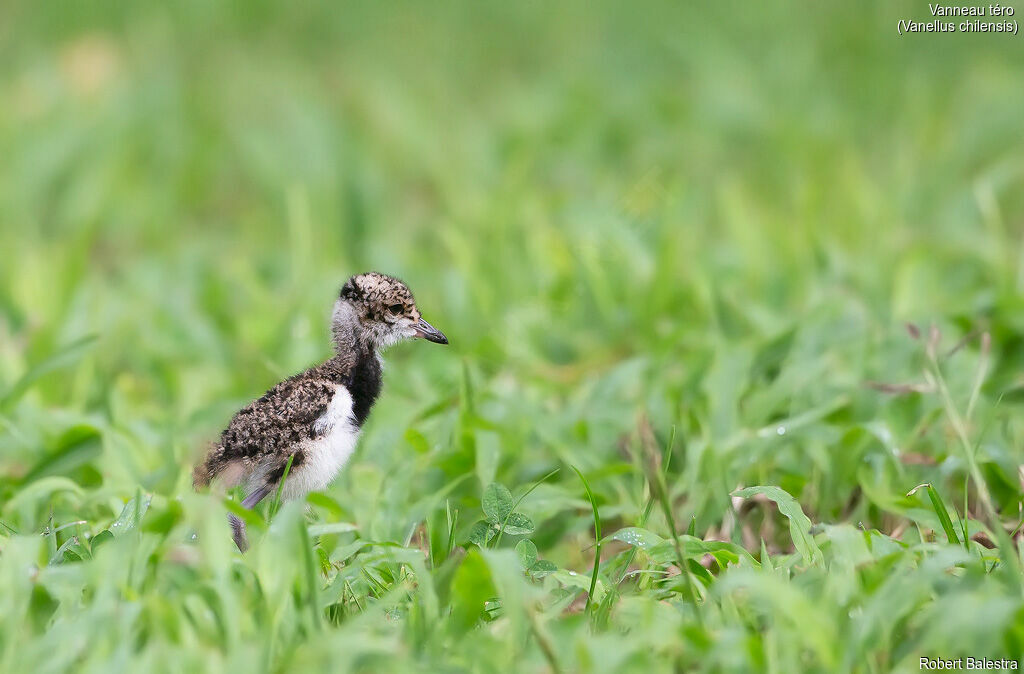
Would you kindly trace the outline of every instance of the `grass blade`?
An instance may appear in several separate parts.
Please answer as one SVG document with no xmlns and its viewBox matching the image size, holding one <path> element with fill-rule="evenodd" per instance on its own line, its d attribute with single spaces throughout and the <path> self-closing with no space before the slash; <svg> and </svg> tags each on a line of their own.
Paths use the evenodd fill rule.
<svg viewBox="0 0 1024 674">
<path fill-rule="evenodd" d="M 589 611 L 590 609 L 597 583 L 600 566 L 600 556 L 602 545 L 601 522 L 596 499 L 590 487 L 588 482 L 580 470 L 575 466 L 570 466 L 577 474 L 582 482 L 587 496 L 591 504 L 594 519 L 595 539 L 596 543 L 595 548 L 594 561 L 590 586 L 587 599 L 585 610 Z"/>
<path fill-rule="evenodd" d="M 949 543 L 956 545 L 961 545 L 961 541 L 955 530 L 947 509 L 938 492 L 930 483 L 924 483 L 911 490 L 906 496 L 910 496 L 916 493 L 919 489 L 924 488 L 927 494 L 933 509 L 946 536 Z"/>
<path fill-rule="evenodd" d="M 763 495 L 776 504 L 779 510 L 789 521 L 791 536 L 795 547 L 807 564 L 821 564 L 824 556 L 810 532 L 811 522 L 796 499 L 786 491 L 776 486 L 754 486 L 732 492 L 732 496 L 746 498 L 758 494 Z"/>
<path fill-rule="evenodd" d="M 274 499 L 272 502 L 268 511 L 268 521 L 274 517 L 280 506 L 284 484 L 289 474 L 294 457 L 292 454 L 287 460 L 283 473 L 275 493 Z"/>
<path fill-rule="evenodd" d="M 50 356 L 30 368 L 0 399 L 0 410 L 7 410 L 22 397 L 31 387 L 34 383 L 47 374 L 74 364 L 82 357 L 87 350 L 93 346 L 97 339 L 96 335 L 87 335 L 57 350 Z"/>
</svg>

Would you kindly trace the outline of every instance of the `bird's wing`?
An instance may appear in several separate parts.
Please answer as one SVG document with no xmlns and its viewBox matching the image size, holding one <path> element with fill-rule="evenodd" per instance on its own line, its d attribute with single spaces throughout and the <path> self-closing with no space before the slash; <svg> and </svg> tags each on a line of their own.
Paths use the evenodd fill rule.
<svg viewBox="0 0 1024 674">
<path fill-rule="evenodd" d="M 222 478 L 229 487 L 249 477 L 258 468 L 262 472 L 269 470 L 272 475 L 280 462 L 282 467 L 286 459 L 302 440 L 315 437 L 329 429 L 325 425 L 316 423 L 327 409 L 337 392 L 337 382 L 347 376 L 352 364 L 348 362 L 334 362 L 330 371 L 323 371 L 321 366 L 303 372 L 275 385 L 260 398 L 236 413 L 206 457 L 193 471 L 193 482 L 197 488 L 208 485 L 215 478 Z"/>
<path fill-rule="evenodd" d="M 261 397 L 238 412 L 221 435 L 221 446 L 225 459 L 240 458 L 244 457 L 258 462 L 262 457 L 286 452 L 298 443 L 315 435 L 316 421 L 323 415 L 337 391 L 337 386 L 331 381 L 310 376 L 299 375 L 276 385 Z"/>
</svg>

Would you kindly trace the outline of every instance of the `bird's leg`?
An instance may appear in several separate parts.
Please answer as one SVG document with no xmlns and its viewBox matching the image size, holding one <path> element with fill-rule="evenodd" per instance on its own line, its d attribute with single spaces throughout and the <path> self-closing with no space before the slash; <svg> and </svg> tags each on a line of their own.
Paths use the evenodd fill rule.
<svg viewBox="0 0 1024 674">
<path fill-rule="evenodd" d="M 233 539 L 240 552 L 244 553 L 249 547 L 246 534 L 246 527 L 244 522 L 240 518 L 233 514 L 229 514 L 229 520 L 232 529 Z M 242 507 L 247 509 L 251 509 L 256 506 L 259 502 L 273 491 L 274 485 L 269 483 L 265 483 L 246 496 L 241 503 Z"/>
</svg>

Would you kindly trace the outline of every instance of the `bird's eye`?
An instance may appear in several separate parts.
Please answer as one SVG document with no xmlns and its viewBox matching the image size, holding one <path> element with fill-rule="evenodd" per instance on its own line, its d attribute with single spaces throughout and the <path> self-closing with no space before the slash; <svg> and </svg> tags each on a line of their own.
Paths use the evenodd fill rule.
<svg viewBox="0 0 1024 674">
<path fill-rule="evenodd" d="M 389 312 L 394 315 L 398 315 L 402 313 L 404 308 L 402 304 L 393 304 L 388 307 Z"/>
</svg>

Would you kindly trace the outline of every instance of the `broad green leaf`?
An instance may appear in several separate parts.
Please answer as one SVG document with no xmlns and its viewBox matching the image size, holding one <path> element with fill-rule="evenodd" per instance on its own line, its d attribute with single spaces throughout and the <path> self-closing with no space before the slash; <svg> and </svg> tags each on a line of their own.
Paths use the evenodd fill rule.
<svg viewBox="0 0 1024 674">
<path fill-rule="evenodd" d="M 116 536 L 121 535 L 138 527 L 138 526 L 149 507 L 153 495 L 146 494 L 144 495 L 140 492 L 124 506 L 121 512 L 117 518 L 111 525 L 109 530 Z"/>
<path fill-rule="evenodd" d="M 565 569 L 557 569 L 549 574 L 565 586 L 589 592 L 591 589 L 593 579 L 591 575 L 584 575 Z M 600 602 L 604 595 L 605 591 L 604 583 L 599 579 L 593 583 L 594 596 L 591 599 L 596 602 Z"/>
<path fill-rule="evenodd" d="M 513 499 L 509 490 L 503 485 L 499 483 L 491 483 L 485 489 L 482 500 L 482 508 L 489 521 L 496 525 L 500 525 L 510 513 L 513 507 Z"/>
<path fill-rule="evenodd" d="M 638 527 L 625 527 L 606 537 L 603 542 L 610 540 L 615 540 L 623 542 L 629 545 L 643 549 L 648 549 L 666 542 L 663 538 L 646 529 Z"/>
<path fill-rule="evenodd" d="M 468 540 L 473 543 L 483 548 L 489 540 L 494 536 L 496 532 L 494 526 L 487 521 L 481 520 L 474 524 L 469 533 Z"/>
<path fill-rule="evenodd" d="M 531 533 L 535 530 L 535 525 L 529 517 L 518 512 L 514 512 L 509 515 L 507 520 L 504 525 L 503 530 L 505 534 L 514 535 L 527 535 Z"/>
<path fill-rule="evenodd" d="M 684 535 L 679 537 L 684 557 L 688 560 L 698 561 L 706 554 L 712 555 L 720 566 L 724 567 L 730 564 L 737 564 L 741 558 L 755 566 L 759 566 L 758 562 L 743 548 L 730 542 L 712 541 L 704 541 L 695 537 Z M 652 560 L 660 564 L 672 564 L 677 563 L 674 546 L 671 540 L 662 542 L 644 550 Z"/>
<path fill-rule="evenodd" d="M 805 563 L 812 564 L 820 563 L 824 560 L 821 552 L 810 533 L 811 523 L 808 517 L 804 513 L 796 499 L 784 490 L 776 486 L 754 486 L 735 491 L 731 495 L 736 497 L 747 498 L 754 495 L 761 494 L 777 504 L 779 510 L 789 521 L 791 537 L 797 550 L 801 555 Z"/>
<path fill-rule="evenodd" d="M 335 562 L 345 562 L 361 550 L 372 544 L 364 540 L 357 540 L 350 543 L 336 547 L 330 554 L 330 559 Z"/>
<path fill-rule="evenodd" d="M 538 558 L 538 552 L 534 543 L 529 539 L 521 539 L 514 548 L 524 569 L 530 569 L 536 562 Z"/>
<path fill-rule="evenodd" d="M 63 554 L 63 562 L 76 562 L 89 560 L 91 557 L 89 550 L 78 542 L 75 538 L 74 543 L 66 548 Z"/>
<path fill-rule="evenodd" d="M 102 531 L 92 538 L 90 543 L 90 547 L 94 555 L 98 547 L 114 539 L 113 533 L 108 529 Z"/>
<path fill-rule="evenodd" d="M 308 527 L 308 532 L 311 537 L 333 534 L 337 534 L 353 532 L 359 530 L 356 524 L 344 522 L 336 522 L 322 524 L 312 525 Z"/>
<path fill-rule="evenodd" d="M 553 562 L 546 560 L 539 560 L 529 567 L 529 571 L 530 575 L 536 578 L 543 578 L 553 573 L 559 569 Z"/>
<path fill-rule="evenodd" d="M 692 555 L 692 558 L 696 559 L 704 554 L 711 554 L 723 568 L 729 564 L 738 564 L 740 560 L 744 559 L 756 566 L 760 565 L 747 551 L 740 546 L 730 542 L 716 541 L 703 541 L 698 538 L 686 536 L 682 538 L 684 547 L 686 550 L 699 549 L 701 553 Z"/>
<path fill-rule="evenodd" d="M 89 557 L 88 552 L 81 546 L 77 537 L 72 536 L 63 543 L 50 558 L 49 565 L 59 564 L 70 561 L 80 561 Z"/>
<path fill-rule="evenodd" d="M 710 586 L 714 579 L 713 574 L 695 559 L 688 559 L 686 560 L 690 574 L 706 586 Z M 686 582 L 682 575 L 672 577 L 669 581 L 670 586 L 677 592 L 681 594 L 689 592 Z"/>
</svg>

